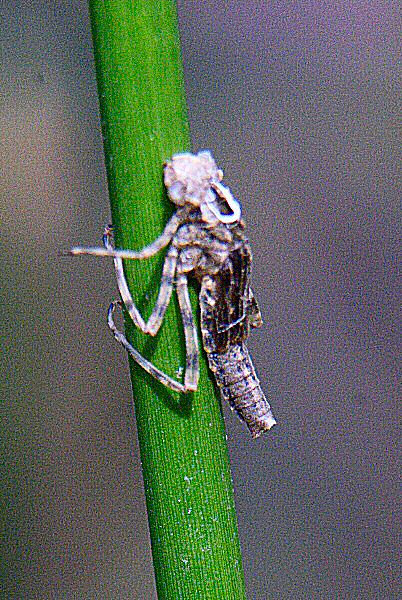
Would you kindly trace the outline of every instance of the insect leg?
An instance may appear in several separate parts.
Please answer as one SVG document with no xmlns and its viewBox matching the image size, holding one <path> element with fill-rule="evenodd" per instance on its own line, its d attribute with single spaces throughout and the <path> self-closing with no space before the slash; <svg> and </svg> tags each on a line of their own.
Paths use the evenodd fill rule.
<svg viewBox="0 0 402 600">
<path fill-rule="evenodd" d="M 177 392 L 185 392 L 189 391 L 185 386 L 173 379 L 156 367 L 136 350 L 129 342 L 123 333 L 118 330 L 113 320 L 113 314 L 116 306 L 121 305 L 121 301 L 116 301 L 111 304 L 108 311 L 108 324 L 116 340 L 121 343 L 135 361 L 138 364 L 146 371 L 161 383 L 170 389 Z"/>
<path fill-rule="evenodd" d="M 120 294 L 126 308 L 133 322 L 140 330 L 145 331 L 146 325 L 134 302 L 128 287 L 124 272 L 123 263 L 122 258 L 114 258 L 115 273 Z M 106 226 L 104 231 L 103 242 L 106 250 L 114 250 L 111 239 L 112 237 L 112 230 L 110 226 Z"/>
<path fill-rule="evenodd" d="M 161 325 L 171 298 L 177 262 L 178 252 L 176 248 L 171 246 L 166 256 L 163 268 L 160 287 L 158 297 L 152 313 L 148 320 L 145 333 L 152 335 L 156 335 Z"/>
<path fill-rule="evenodd" d="M 188 290 L 187 276 L 183 272 L 178 274 L 177 278 L 176 287 L 185 336 L 186 352 L 186 366 L 184 384 L 187 391 L 196 391 L 199 377 L 199 356 L 198 339 L 196 327 L 194 321 Z"/>
<path fill-rule="evenodd" d="M 263 323 L 262 316 L 257 302 L 254 295 L 251 287 L 249 287 L 249 295 L 247 311 L 249 318 L 250 326 L 256 328 L 261 327 Z"/>
<path fill-rule="evenodd" d="M 201 329 L 204 349 L 207 353 L 216 352 L 216 344 L 213 333 L 216 328 L 215 315 L 214 311 L 215 309 L 215 301 L 216 283 L 213 278 L 207 275 L 202 278 L 201 287 L 199 298 L 201 313 Z"/>
<path fill-rule="evenodd" d="M 114 263 L 118 287 L 120 292 L 121 297 L 128 312 L 135 325 L 142 331 L 151 335 L 155 335 L 159 329 L 163 320 L 167 307 L 169 303 L 173 287 L 173 283 L 177 260 L 177 248 L 171 247 L 168 252 L 165 259 L 161 280 L 161 285 L 157 301 L 153 311 L 147 323 L 143 319 L 136 306 L 132 297 L 124 273 L 122 258 L 115 258 Z M 103 236 L 105 248 L 109 250 L 113 250 L 110 228 L 107 227 Z"/>
<path fill-rule="evenodd" d="M 118 258 L 125 259 L 143 259 L 148 258 L 154 255 L 163 248 L 167 246 L 176 232 L 182 221 L 180 214 L 175 213 L 169 221 L 160 237 L 150 244 L 139 251 L 125 250 L 117 250 L 113 248 L 107 249 L 108 248 L 91 247 L 87 248 L 83 247 L 74 247 L 70 250 L 69 254 L 74 256 L 79 255 L 87 255 Z"/>
</svg>

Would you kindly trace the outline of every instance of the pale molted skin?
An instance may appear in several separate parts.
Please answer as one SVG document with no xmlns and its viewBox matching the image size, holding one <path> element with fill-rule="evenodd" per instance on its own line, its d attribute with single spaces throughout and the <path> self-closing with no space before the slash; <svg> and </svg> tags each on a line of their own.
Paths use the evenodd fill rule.
<svg viewBox="0 0 402 600">
<path fill-rule="evenodd" d="M 199 297 L 202 339 L 209 365 L 224 398 L 246 424 L 254 438 L 268 430 L 276 423 L 269 404 L 262 390 L 246 346 L 250 328 L 262 326 L 262 318 L 250 285 L 250 276 L 252 256 L 248 241 L 244 235 L 244 224 L 241 218 L 241 207 L 228 188 L 222 184 L 223 173 L 217 166 L 210 152 L 202 151 L 197 154 L 186 153 L 174 155 L 164 166 L 164 180 L 169 197 L 178 208 L 169 221 L 160 237 L 140 251 L 114 249 L 110 226 L 104 232 L 104 248 L 72 248 L 71 255 L 85 254 L 113 257 L 121 300 L 111 303 L 108 313 L 108 324 L 113 334 L 138 364 L 164 385 L 177 392 L 193 392 L 197 390 L 199 374 L 199 351 L 197 329 L 194 322 L 188 291 L 188 274 L 197 278 L 201 287 Z M 156 335 L 163 321 L 174 288 L 177 294 L 186 342 L 186 366 L 183 384 L 168 376 L 139 353 L 116 327 L 112 316 L 117 306 L 123 304 L 137 328 L 149 335 Z M 146 323 L 134 303 L 124 275 L 123 259 L 145 259 L 166 247 L 167 251 L 164 263 L 158 299 L 149 319 Z"/>
</svg>

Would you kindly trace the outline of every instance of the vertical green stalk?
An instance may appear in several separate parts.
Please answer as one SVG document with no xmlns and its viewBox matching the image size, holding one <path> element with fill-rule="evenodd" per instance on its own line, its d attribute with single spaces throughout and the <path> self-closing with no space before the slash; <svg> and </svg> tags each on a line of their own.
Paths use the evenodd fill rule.
<svg viewBox="0 0 402 600">
<path fill-rule="evenodd" d="M 245 599 L 245 594 L 231 477 L 221 409 L 203 357 L 199 389 L 195 394 L 182 395 L 169 391 L 143 371 L 130 358 L 130 364 L 158 595 L 159 599 Z M 173 209 L 165 194 L 162 176 L 162 163 L 175 153 L 190 150 L 190 145 L 175 4 L 173 0 L 89 0 L 110 198 L 117 247 L 137 249 L 149 243 L 160 234 Z M 184 364 L 184 340 L 177 305 L 173 300 L 160 333 L 153 339 L 145 339 L 126 318 L 126 332 L 130 340 L 143 354 L 171 376 Z M 163 255 L 146 261 L 126 261 L 126 275 L 136 302 L 143 314 L 148 318 L 157 294 Z M 192 289 L 192 300 L 195 312 L 197 305 L 196 292 Z"/>
</svg>

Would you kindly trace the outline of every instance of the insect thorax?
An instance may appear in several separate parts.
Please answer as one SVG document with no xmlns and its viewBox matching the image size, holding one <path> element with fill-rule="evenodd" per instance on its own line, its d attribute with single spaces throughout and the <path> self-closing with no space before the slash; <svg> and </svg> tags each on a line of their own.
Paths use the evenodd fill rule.
<svg viewBox="0 0 402 600">
<path fill-rule="evenodd" d="M 237 248 L 247 243 L 243 233 L 244 225 L 241 221 L 233 225 L 227 225 L 220 223 L 212 227 L 210 224 L 206 223 L 199 217 L 194 216 L 189 221 L 181 226 L 178 230 L 174 240 L 174 245 L 179 249 L 179 262 L 185 272 L 194 271 L 194 275 L 199 279 L 206 275 L 215 275 L 227 260 L 231 253 Z"/>
</svg>

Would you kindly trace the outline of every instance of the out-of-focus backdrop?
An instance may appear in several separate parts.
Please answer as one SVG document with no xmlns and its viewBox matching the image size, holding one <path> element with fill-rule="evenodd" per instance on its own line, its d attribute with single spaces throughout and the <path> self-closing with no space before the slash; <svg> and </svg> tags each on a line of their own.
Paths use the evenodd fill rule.
<svg viewBox="0 0 402 600">
<path fill-rule="evenodd" d="M 256 442 L 224 406 L 249 599 L 396 599 L 397 379 L 397 140 L 396 133 L 398 4 L 384 0 L 327 2 L 179 1 L 178 6 L 194 149 L 210 148 L 225 171 L 226 180 L 242 203 L 254 252 L 254 287 L 265 318 L 265 328 L 254 332 L 249 342 L 263 385 L 272 399 L 279 426 Z M 5 478 L 3 489 L 5 516 L 4 599 L 156 598 L 126 355 L 107 332 L 104 312 L 116 293 L 111 264 L 106 260 L 61 258 L 57 252 L 78 243 L 97 243 L 109 215 L 87 2 L 71 1 L 2 3 L 1 132 L 1 267 L 3 334 L 2 377 L 2 435 Z"/>
</svg>

